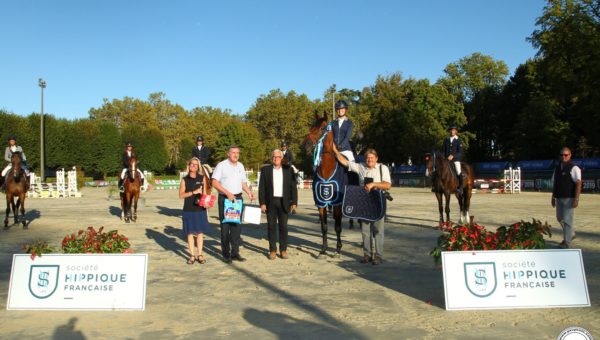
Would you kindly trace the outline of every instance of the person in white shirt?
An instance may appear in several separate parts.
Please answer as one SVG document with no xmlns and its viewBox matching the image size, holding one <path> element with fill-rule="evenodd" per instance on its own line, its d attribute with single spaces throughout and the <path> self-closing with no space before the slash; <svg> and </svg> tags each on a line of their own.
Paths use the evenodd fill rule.
<svg viewBox="0 0 600 340">
<path fill-rule="evenodd" d="M 374 189 L 387 190 L 391 189 L 391 178 L 389 170 L 387 166 L 377 162 L 378 158 L 377 152 L 373 149 L 369 148 L 364 153 L 365 163 L 357 163 L 353 161 L 348 161 L 334 145 L 334 152 L 336 157 L 340 163 L 351 171 L 357 173 L 359 177 L 359 182 L 365 189 L 368 192 Z M 360 262 L 365 263 L 372 262 L 373 265 L 380 265 L 383 261 L 384 231 L 384 226 L 385 218 L 373 222 L 367 222 L 361 221 L 364 255 Z M 372 239 L 374 239 L 375 249 L 372 249 L 371 244 Z"/>
<path fill-rule="evenodd" d="M 247 184 L 247 176 L 243 164 L 239 162 L 240 148 L 235 145 L 228 146 L 228 158 L 220 162 L 213 171 L 212 178 L 212 185 L 219 193 L 218 199 L 219 213 L 219 217 L 221 229 L 221 242 L 222 254 L 226 263 L 231 263 L 232 260 L 243 262 L 247 260 L 239 254 L 239 249 L 241 241 L 241 224 L 227 223 L 222 223 L 224 216 L 224 201 L 227 199 L 233 202 L 236 199 L 242 199 L 242 192 L 246 192 L 252 202 L 254 196 Z"/>
</svg>

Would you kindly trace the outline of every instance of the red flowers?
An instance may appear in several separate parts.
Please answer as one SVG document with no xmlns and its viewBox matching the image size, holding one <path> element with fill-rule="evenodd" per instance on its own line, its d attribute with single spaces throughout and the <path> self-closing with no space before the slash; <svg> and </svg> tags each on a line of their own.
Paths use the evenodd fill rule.
<svg viewBox="0 0 600 340">
<path fill-rule="evenodd" d="M 525 249 L 541 249 L 545 248 L 545 241 L 543 235 L 548 235 L 551 237 L 550 225 L 546 223 L 542 224 L 541 221 L 533 219 L 532 223 L 523 221 L 513 224 L 508 227 L 500 227 L 494 232 L 487 231 L 485 227 L 477 224 L 472 224 L 458 225 L 454 226 L 450 223 L 444 224 L 440 227 L 443 233 L 438 239 L 438 244 L 430 253 L 436 260 L 440 258 L 442 250 L 447 251 L 466 250 Z"/>
<path fill-rule="evenodd" d="M 104 227 L 100 227 L 97 231 L 92 227 L 89 227 L 85 230 L 80 230 L 77 235 L 66 236 L 63 240 L 62 247 L 64 253 L 121 253 L 130 248 L 130 244 L 125 236 L 119 234 L 117 230 L 113 230 L 108 232 L 104 232 Z"/>
</svg>

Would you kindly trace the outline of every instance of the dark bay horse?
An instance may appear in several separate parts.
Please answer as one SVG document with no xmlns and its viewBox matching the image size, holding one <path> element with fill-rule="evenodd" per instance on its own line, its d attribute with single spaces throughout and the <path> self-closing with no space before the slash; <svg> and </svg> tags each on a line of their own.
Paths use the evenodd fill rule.
<svg viewBox="0 0 600 340">
<path fill-rule="evenodd" d="M 132 155 L 129 160 L 129 166 L 123 183 L 124 191 L 120 194 L 121 198 L 121 206 L 122 210 L 121 219 L 124 219 L 126 223 L 129 223 L 131 219 L 133 222 L 137 222 L 137 205 L 141 189 L 141 178 L 138 172 L 138 166 L 137 168 L 138 161 L 135 155 Z"/>
<path fill-rule="evenodd" d="M 318 207 L 322 234 L 322 247 L 319 256 L 326 254 L 328 248 L 327 223 L 327 206 L 331 205 L 318 200 L 316 180 L 318 175 L 322 179 L 331 179 L 336 171 L 345 171 L 338 162 L 333 151 L 333 132 L 328 129 L 328 121 L 326 112 L 323 117 L 319 117 L 315 112 L 315 121 L 312 126 L 310 131 L 305 140 L 305 146 L 309 149 L 313 149 L 317 146 L 317 152 L 315 152 L 315 158 L 318 164 L 315 170 L 315 180 L 313 180 L 313 195 L 315 199 L 315 203 Z M 337 238 L 336 251 L 333 257 L 339 257 L 341 252 L 342 245 L 341 238 L 341 222 L 342 218 L 341 201 L 338 204 L 333 206 L 333 211 L 334 225 Z M 332 195 L 336 189 L 332 186 L 325 190 L 331 190 Z M 343 192 L 343 187 L 336 190 Z"/>
<path fill-rule="evenodd" d="M 460 209 L 460 217 L 459 224 L 469 223 L 469 213 L 474 177 L 472 169 L 468 164 L 461 162 L 461 171 L 465 176 L 462 189 L 462 195 L 456 192 L 459 183 L 454 169 L 454 165 L 441 154 L 434 152 L 425 156 L 426 166 L 426 175 L 432 177 L 433 190 L 438 201 L 439 213 L 440 215 L 439 222 L 441 226 L 444 222 L 442 199 L 442 194 L 445 199 L 446 222 L 450 222 L 450 198 L 452 193 L 454 193 L 458 201 Z"/>
<path fill-rule="evenodd" d="M 27 177 L 22 168 L 22 160 L 20 152 L 14 152 L 11 157 L 11 168 L 7 174 L 5 179 L 6 185 L 6 198 L 7 204 L 6 213 L 6 217 L 4 221 L 4 228 L 8 230 L 8 223 L 11 207 L 14 215 L 14 224 L 19 224 L 19 219 L 18 212 L 21 211 L 21 222 L 24 229 L 28 229 L 25 217 L 25 210 L 24 205 L 27 191 L 29 190 L 29 182 Z M 18 197 L 15 205 L 14 198 Z"/>
</svg>

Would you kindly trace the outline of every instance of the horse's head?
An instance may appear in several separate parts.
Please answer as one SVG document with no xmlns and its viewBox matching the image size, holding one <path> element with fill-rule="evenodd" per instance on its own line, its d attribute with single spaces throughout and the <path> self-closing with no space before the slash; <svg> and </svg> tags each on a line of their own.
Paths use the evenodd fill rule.
<svg viewBox="0 0 600 340">
<path fill-rule="evenodd" d="M 135 179 L 136 175 L 137 177 L 138 161 L 135 155 L 131 154 L 133 155 L 129 158 L 129 171 L 128 171 L 130 179 Z"/>
<path fill-rule="evenodd" d="M 435 152 L 431 153 L 426 153 L 424 159 L 426 167 L 426 171 L 425 173 L 427 177 L 431 176 L 432 174 L 435 170 L 435 163 L 436 153 Z"/>
<path fill-rule="evenodd" d="M 12 152 L 11 159 L 12 168 L 15 179 L 19 179 L 21 172 L 22 156 L 21 152 L 18 151 L 13 153 Z"/>
<path fill-rule="evenodd" d="M 304 141 L 304 147 L 308 150 L 312 149 L 316 145 L 319 140 L 327 130 L 326 128 L 328 123 L 327 114 L 326 112 L 323 113 L 323 117 L 319 117 L 318 113 L 315 111 L 315 120 L 312 125 L 310 131 L 306 137 Z"/>
</svg>

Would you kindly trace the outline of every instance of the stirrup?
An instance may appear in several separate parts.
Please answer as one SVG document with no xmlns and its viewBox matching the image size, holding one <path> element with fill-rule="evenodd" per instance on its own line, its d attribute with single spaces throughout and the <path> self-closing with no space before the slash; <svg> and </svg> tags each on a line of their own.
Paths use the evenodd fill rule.
<svg viewBox="0 0 600 340">
<path fill-rule="evenodd" d="M 119 191 L 120 193 L 124 193 L 125 192 L 124 187 L 123 185 L 119 187 Z"/>
</svg>

